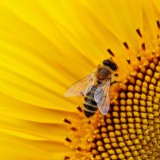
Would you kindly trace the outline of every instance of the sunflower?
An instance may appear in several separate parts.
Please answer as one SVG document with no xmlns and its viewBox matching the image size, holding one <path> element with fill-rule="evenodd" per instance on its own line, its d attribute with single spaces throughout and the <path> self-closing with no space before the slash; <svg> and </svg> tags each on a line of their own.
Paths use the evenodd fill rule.
<svg viewBox="0 0 160 160">
<path fill-rule="evenodd" d="M 2 160 L 60 160 L 64 159 L 79 160 L 114 160 L 118 159 L 137 160 L 145 159 L 150 160 L 160 160 L 160 122 L 159 118 L 160 86 L 160 55 L 159 51 L 160 41 L 160 2 L 155 0 L 127 1 L 109 1 L 103 0 L 99 1 L 85 0 L 78 1 L 70 0 L 66 1 L 62 0 L 40 0 L 24 1 L 0 0 L 0 102 L 0 145 L 1 149 L 0 156 Z M 98 110 L 95 115 L 90 118 L 85 117 L 83 111 L 83 98 L 79 97 L 65 99 L 64 93 L 71 84 L 89 74 L 105 59 L 112 57 L 119 67 L 118 76 L 115 78 L 122 83 L 120 85 L 116 84 L 111 87 L 111 100 L 110 109 L 106 116 L 101 115 Z"/>
</svg>

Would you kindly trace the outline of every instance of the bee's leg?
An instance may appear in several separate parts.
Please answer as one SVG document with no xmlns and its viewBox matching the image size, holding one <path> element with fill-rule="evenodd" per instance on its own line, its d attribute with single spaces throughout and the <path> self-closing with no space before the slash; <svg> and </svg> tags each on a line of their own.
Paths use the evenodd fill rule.
<svg viewBox="0 0 160 160">
<path fill-rule="evenodd" d="M 116 83 L 120 84 L 122 82 L 118 81 L 113 81 L 113 83 L 112 81 L 110 85 L 116 84 Z"/>
</svg>

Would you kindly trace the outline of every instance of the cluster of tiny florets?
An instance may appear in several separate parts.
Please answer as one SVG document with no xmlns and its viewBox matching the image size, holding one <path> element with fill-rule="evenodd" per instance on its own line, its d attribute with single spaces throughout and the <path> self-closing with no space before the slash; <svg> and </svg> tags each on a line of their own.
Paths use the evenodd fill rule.
<svg viewBox="0 0 160 160">
<path fill-rule="evenodd" d="M 159 114 L 160 106 L 159 107 L 160 99 L 160 65 L 159 56 L 149 61 L 148 65 L 142 67 L 138 69 L 134 77 L 130 77 L 128 81 L 125 85 L 119 92 L 119 96 L 114 102 L 111 106 L 109 113 L 100 120 L 100 126 L 96 129 L 94 131 L 95 138 L 92 143 L 91 148 L 91 152 L 94 156 L 94 159 L 99 160 L 105 159 L 108 160 L 116 160 L 120 159 L 135 160 L 139 160 L 143 159 L 150 160 L 156 160 L 160 159 L 160 112 Z"/>
</svg>

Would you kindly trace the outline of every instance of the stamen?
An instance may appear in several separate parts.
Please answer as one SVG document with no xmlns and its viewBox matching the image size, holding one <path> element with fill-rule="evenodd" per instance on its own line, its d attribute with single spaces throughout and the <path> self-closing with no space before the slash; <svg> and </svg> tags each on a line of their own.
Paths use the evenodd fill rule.
<svg viewBox="0 0 160 160">
<path fill-rule="evenodd" d="M 139 55 L 137 55 L 137 58 L 140 62 L 141 60 L 141 56 Z"/>
<path fill-rule="evenodd" d="M 69 119 L 64 119 L 64 122 L 70 124 L 71 124 L 71 121 L 67 120 Z"/>
<path fill-rule="evenodd" d="M 86 123 L 91 124 L 90 120 Z"/>
<path fill-rule="evenodd" d="M 113 74 L 117 77 L 118 77 L 118 74 Z"/>
<path fill-rule="evenodd" d="M 141 38 L 142 36 L 142 35 L 139 29 L 136 29 L 136 31 Z"/>
<path fill-rule="evenodd" d="M 77 148 L 78 151 L 82 151 L 82 148 L 80 147 Z"/>
<path fill-rule="evenodd" d="M 153 49 L 152 54 L 154 55 L 156 53 Z"/>
<path fill-rule="evenodd" d="M 73 127 L 70 129 L 76 132 L 78 129 L 74 127 Z"/>
<path fill-rule="evenodd" d="M 66 157 L 65 155 L 64 160 L 69 160 L 71 158 L 67 156 Z"/>
<path fill-rule="evenodd" d="M 128 42 L 125 42 L 123 43 L 126 49 L 129 49 L 129 47 L 127 43 Z"/>
<path fill-rule="evenodd" d="M 129 58 L 125 59 L 127 60 L 128 64 L 131 64 L 131 62 Z"/>
<path fill-rule="evenodd" d="M 157 24 L 157 26 L 160 30 L 160 23 L 158 19 L 156 22 Z"/>
<path fill-rule="evenodd" d="M 77 107 L 77 108 L 79 112 L 83 112 L 80 106 Z"/>
<path fill-rule="evenodd" d="M 145 43 L 142 43 L 142 50 L 145 50 Z"/>
<path fill-rule="evenodd" d="M 70 138 L 66 137 L 65 141 L 66 139 L 66 141 L 71 143 L 72 142 Z"/>
<path fill-rule="evenodd" d="M 110 55 L 113 56 L 114 56 L 114 53 L 109 49 L 107 50 Z"/>
</svg>

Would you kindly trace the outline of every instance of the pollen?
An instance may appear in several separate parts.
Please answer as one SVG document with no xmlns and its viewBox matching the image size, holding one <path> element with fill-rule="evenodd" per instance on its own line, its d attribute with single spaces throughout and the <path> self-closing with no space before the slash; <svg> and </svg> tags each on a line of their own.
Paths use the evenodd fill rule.
<svg viewBox="0 0 160 160">
<path fill-rule="evenodd" d="M 148 58 L 144 65 L 140 65 L 130 77 L 130 74 L 127 80 L 118 91 L 118 96 L 112 99 L 112 101 L 109 112 L 104 116 L 97 112 L 94 116 L 89 119 L 85 117 L 83 112 L 83 108 L 78 107 L 78 114 L 77 118 L 70 117 L 64 120 L 70 130 L 70 132 L 66 139 L 65 138 L 66 143 L 72 150 L 70 154 L 65 156 L 69 159 L 74 160 L 143 160 L 160 160 L 160 102 L 160 57 L 158 53 L 150 58 Z M 142 34 L 138 28 L 137 32 L 140 38 L 143 38 Z M 128 44 L 125 42 L 124 44 L 128 51 Z M 129 62 L 128 65 L 132 65 Z M 144 46 L 142 49 L 144 50 Z"/>
</svg>

